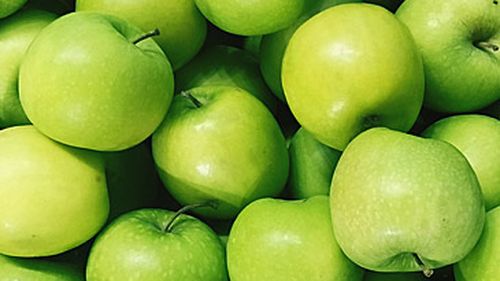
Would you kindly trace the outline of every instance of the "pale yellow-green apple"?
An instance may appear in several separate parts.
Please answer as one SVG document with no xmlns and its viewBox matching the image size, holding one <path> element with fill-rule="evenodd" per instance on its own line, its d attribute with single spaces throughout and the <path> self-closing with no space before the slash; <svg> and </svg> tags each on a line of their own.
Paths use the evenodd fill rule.
<svg viewBox="0 0 500 281">
<path fill-rule="evenodd" d="M 259 51 L 260 57 L 260 68 L 263 76 L 266 82 L 276 96 L 283 101 L 285 100 L 282 87 L 281 74 L 282 64 L 284 53 L 290 39 L 296 30 L 308 19 L 322 10 L 339 4 L 353 2 L 361 2 L 361 0 L 320 0 L 318 1 L 310 1 L 308 9 L 291 25 L 287 28 L 274 33 L 263 36 Z"/>
<path fill-rule="evenodd" d="M 233 86 L 241 88 L 249 92 L 263 102 L 272 112 L 276 112 L 277 101 L 269 90 L 260 73 L 258 60 L 249 52 L 235 47 L 222 45 L 218 45 L 208 47 L 202 51 L 190 62 L 182 68 L 175 72 L 175 86 L 177 94 L 182 91 L 201 86 L 213 85 L 218 86 Z"/>
<path fill-rule="evenodd" d="M 332 220 L 336 239 L 346 255 L 353 261 L 363 267 L 375 271 L 396 272 L 422 271 L 427 276 L 432 275 L 432 270 L 460 261 L 476 244 L 483 228 L 485 217 L 485 209 L 478 181 L 475 174 L 467 160 L 454 146 L 443 141 L 423 138 L 385 128 L 372 128 L 362 133 L 351 141 L 341 156 L 334 173 L 331 188 Z"/>
<path fill-rule="evenodd" d="M 118 16 L 141 28 L 144 32 L 158 28 L 161 32 L 154 39 L 166 54 L 172 65 L 173 69 L 177 69 L 186 63 L 197 54 L 204 42 L 206 34 L 206 21 L 195 5 L 194 0 L 136 0 L 132 1 L 112 0 L 76 0 L 76 11 L 98 11 Z"/>
<path fill-rule="evenodd" d="M 302 200 L 286 200 L 270 198 L 259 199 L 251 203 L 241 211 L 231 229 L 227 246 L 227 259 L 230 281 L 252 281 L 261 280 L 284 281 L 361 281 L 364 270 L 352 263 L 342 252 L 334 238 L 331 220 L 328 196 L 320 195 Z"/>
<path fill-rule="evenodd" d="M 18 84 L 19 67 L 28 47 L 37 34 L 46 26 L 56 18 L 55 14 L 39 10 L 25 10 L 5 19 L 0 20 L 0 128 L 3 128 L 15 125 L 29 124 L 29 121 L 24 112 L 19 101 Z"/>
<path fill-rule="evenodd" d="M 19 10 L 26 4 L 27 0 L 0 0 L 0 19 L 3 18 L 7 17 Z"/>
<path fill-rule="evenodd" d="M 93 245 L 89 256 L 86 271 L 87 281 L 115 281 L 130 280 L 153 281 L 226 281 L 227 277 L 224 248 L 218 237 L 211 228 L 196 218 L 191 216 L 162 209 L 140 209 L 122 215 L 100 233 Z"/>
<path fill-rule="evenodd" d="M 0 281 L 84 281 L 85 279 L 83 273 L 78 271 L 75 267 L 69 264 L 53 262 L 35 258 L 19 258 L 0 255 Z"/>
<path fill-rule="evenodd" d="M 0 132 L 0 254 L 24 257 L 48 256 L 61 253 L 76 247 L 93 237 L 100 229 L 106 221 L 109 210 L 108 196 L 104 171 L 104 162 L 102 156 L 96 152 L 74 148 L 56 142 L 43 135 L 31 125 L 9 127 Z"/>
<path fill-rule="evenodd" d="M 284 55 L 282 70 L 282 79 L 286 100 L 298 122 L 321 142 L 338 150 L 343 150 L 350 140 L 359 133 L 371 127 L 383 126 L 398 130 L 406 131 L 410 129 L 418 116 L 423 101 L 424 78 L 422 62 L 410 32 L 392 13 L 377 5 L 361 3 L 349 3 L 335 6 L 315 15 L 298 28 L 290 40 Z"/>
<path fill-rule="evenodd" d="M 363 281 L 425 281 L 430 279 L 426 279 L 422 273 L 410 273 L 406 272 L 402 273 L 396 272 L 398 273 L 385 273 L 369 271 L 366 271 L 364 277 Z"/>
<path fill-rule="evenodd" d="M 113 151 L 124 150 L 140 143 L 153 133 L 163 119 L 168 109 L 173 93 L 173 74 L 168 60 L 158 45 L 150 38 L 154 33 L 145 33 L 128 22 L 113 16 L 90 12 L 76 12 L 61 17 L 42 30 L 31 44 L 21 65 L 19 87 L 21 104 L 31 122 L 44 134 L 62 143 L 82 148 L 104 151 Z"/>
<path fill-rule="evenodd" d="M 166 188 L 178 202 L 184 205 L 215 200 L 218 204 L 217 209 L 201 208 L 193 211 L 206 217 L 224 219 L 233 219 L 245 205 L 258 198 L 278 195 L 282 190 L 287 180 L 289 163 L 285 140 L 279 126 L 270 111 L 256 98 L 241 88 L 216 86 L 206 86 L 191 89 L 175 96 L 171 108 L 161 126 L 153 135 L 153 156 L 161 178 Z"/>
<path fill-rule="evenodd" d="M 308 0 L 256 0 L 252 1 L 244 0 L 220 0 L 216 1 L 210 0 L 194 0 L 197 6 L 205 17 L 217 27 L 227 32 L 239 35 L 247 36 L 269 34 L 285 28 L 292 24 L 305 11 L 308 6 Z"/>
<path fill-rule="evenodd" d="M 426 0 L 405 0 L 396 13 L 397 17 L 408 26 L 415 40 L 423 59 L 425 74 L 425 98 L 424 105 L 434 110 L 444 112 L 465 112 L 474 111 L 486 106 L 500 99 L 500 6 L 497 0 L 444 0 L 440 1 Z"/>
<path fill-rule="evenodd" d="M 307 198 L 316 195 L 328 195 L 330 191 L 330 186 L 333 173 L 341 152 L 333 149 L 319 142 L 309 133 L 301 127 L 294 135 L 291 140 L 289 147 L 290 168 L 288 185 L 290 194 L 293 198 Z"/>
<path fill-rule="evenodd" d="M 455 146 L 467 159 L 474 170 L 479 181 L 485 202 L 486 211 L 500 205 L 500 122 L 498 119 L 483 115 L 477 114 L 467 114 L 465 115 L 457 115 L 445 118 L 438 121 L 427 128 L 422 134 L 422 136 L 445 141 Z"/>
<path fill-rule="evenodd" d="M 457 281 L 494 281 L 498 280 L 500 273 L 500 247 L 500 206 L 491 210 L 487 214 L 483 233 L 479 241 L 472 251 L 463 259 L 454 265 L 454 276 Z"/>
</svg>

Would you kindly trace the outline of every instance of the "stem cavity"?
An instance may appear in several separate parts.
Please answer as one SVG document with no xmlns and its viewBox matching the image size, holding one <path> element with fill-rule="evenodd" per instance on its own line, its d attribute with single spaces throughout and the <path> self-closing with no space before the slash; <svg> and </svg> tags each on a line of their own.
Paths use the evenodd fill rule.
<svg viewBox="0 0 500 281">
<path fill-rule="evenodd" d="M 134 45 L 146 39 L 151 38 L 151 37 L 160 35 L 160 30 L 157 28 L 155 28 L 155 29 L 142 35 L 136 39 L 132 42 Z"/>
<path fill-rule="evenodd" d="M 429 266 L 424 263 L 422 259 L 417 255 L 419 254 L 414 253 L 412 254 L 416 262 L 422 271 L 425 277 L 429 278 L 433 275 L 434 271 Z"/>
<path fill-rule="evenodd" d="M 186 91 L 183 91 L 179 94 L 182 96 L 188 99 L 194 104 L 196 108 L 200 108 L 203 104 L 190 93 Z"/>
<path fill-rule="evenodd" d="M 499 51 L 500 47 L 497 45 L 493 43 L 489 42 L 482 41 L 480 42 L 475 43 L 475 46 L 480 49 L 484 51 L 491 52 L 495 52 Z"/>
<path fill-rule="evenodd" d="M 179 209 L 174 215 L 170 217 L 162 231 L 169 233 L 171 232 L 174 225 L 175 220 L 181 215 L 193 209 L 204 207 L 210 207 L 214 209 L 216 209 L 218 205 L 216 201 L 207 201 L 207 202 L 195 204 L 187 205 Z"/>
</svg>

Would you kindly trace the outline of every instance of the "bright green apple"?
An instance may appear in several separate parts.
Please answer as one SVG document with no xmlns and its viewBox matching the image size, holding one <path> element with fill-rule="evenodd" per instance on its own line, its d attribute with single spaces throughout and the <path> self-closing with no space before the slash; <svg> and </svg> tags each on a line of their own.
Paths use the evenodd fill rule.
<svg viewBox="0 0 500 281">
<path fill-rule="evenodd" d="M 197 54 L 204 42 L 206 34 L 206 20 L 196 7 L 193 0 L 136 0 L 132 1 L 112 0 L 76 0 L 76 11 L 96 11 L 108 13 L 122 18 L 139 27 L 144 31 L 148 31 L 157 28 L 160 30 L 160 34 L 154 39 L 166 54 L 172 64 L 173 69 L 177 69 L 186 63 Z"/>
<path fill-rule="evenodd" d="M 8 16 L 14 13 L 19 10 L 26 4 L 27 0 L 0 0 L 0 19 Z"/>
<path fill-rule="evenodd" d="M 500 206 L 491 210 L 487 214 L 484 230 L 479 241 L 473 250 L 462 260 L 455 264 L 454 269 L 454 273 L 456 281 L 496 281 L 500 275 L 500 249 Z"/>
<path fill-rule="evenodd" d="M 313 136 L 301 127 L 293 136 L 289 147 L 290 169 L 289 181 L 288 184 L 292 198 L 307 198 L 316 195 L 328 195 L 330 191 L 330 186 L 333 173 L 338 160 L 341 154 L 339 151 L 332 149 L 316 140 Z"/>
<path fill-rule="evenodd" d="M 465 112 L 477 110 L 490 104 L 500 99 L 500 6 L 497 0 L 405 0 L 397 11 L 398 18 L 407 25 L 414 37 L 423 59 L 425 74 L 425 106 L 437 111 L 446 112 Z"/>
<path fill-rule="evenodd" d="M 251 1 L 245 0 L 220 0 L 216 1 L 210 0 L 194 0 L 197 6 L 206 18 L 216 26 L 224 31 L 235 34 L 247 36 L 269 34 L 285 28 L 292 24 L 305 11 L 308 6 L 308 0 L 255 0 Z"/>
<path fill-rule="evenodd" d="M 260 197 L 274 196 L 280 193 L 287 181 L 289 162 L 284 137 L 274 117 L 260 101 L 241 88 L 229 87 L 206 86 L 189 90 L 175 97 L 171 108 L 161 126 L 153 135 L 153 155 L 161 178 L 167 190 L 183 205 L 215 200 L 219 203 L 218 209 L 202 208 L 194 211 L 211 218 L 232 219 L 246 204 Z"/>
<path fill-rule="evenodd" d="M 422 134 L 425 137 L 442 140 L 452 144 L 466 157 L 474 170 L 479 181 L 487 210 L 500 205 L 500 120 L 483 115 L 475 114 L 468 114 L 466 115 L 456 115 L 442 119 L 428 127 Z"/>
<path fill-rule="evenodd" d="M 84 274 L 78 271 L 72 266 L 68 264 L 59 263 L 47 261 L 41 259 L 25 258 L 17 258 L 0 255 L 0 281 L 85 281 Z"/>
<path fill-rule="evenodd" d="M 25 257 L 47 256 L 61 253 L 82 244 L 96 234 L 106 221 L 109 210 L 108 196 L 104 171 L 104 162 L 102 156 L 95 152 L 69 147 L 56 142 L 43 135 L 31 125 L 10 127 L 0 132 L 0 254 Z"/>
<path fill-rule="evenodd" d="M 231 229 L 227 247 L 227 260 L 229 274 L 231 281 L 254 281 L 258 280 L 289 281 L 293 280 L 298 281 L 362 281 L 363 270 L 350 261 L 342 252 L 335 240 L 333 233 L 330 215 L 329 200 L 327 196 L 320 195 L 303 200 L 286 200 L 267 198 L 257 200 L 248 205 L 238 216 Z"/>
<path fill-rule="evenodd" d="M 30 46 L 21 65 L 19 83 L 21 104 L 31 122 L 44 134 L 62 143 L 83 148 L 105 151 L 114 151 L 127 149 L 145 140 L 159 125 L 167 112 L 173 93 L 173 74 L 168 60 L 156 43 L 136 27 L 117 17 L 90 12 L 76 12 L 61 17 L 42 30 Z"/>
<path fill-rule="evenodd" d="M 353 261 L 363 267 L 374 271 L 395 272 L 421 271 L 428 276 L 432 274 L 432 269 L 439 268 L 459 261 L 472 249 L 478 240 L 482 231 L 485 217 L 485 210 L 478 181 L 467 159 L 452 145 L 442 141 L 422 138 L 385 128 L 373 128 L 362 133 L 351 142 L 343 153 L 338 163 L 332 179 L 331 192 L 332 220 L 336 239 L 346 255 Z"/>
<path fill-rule="evenodd" d="M 54 14 L 39 10 L 25 10 L 5 19 L 0 20 L 0 114 L 0 128 L 3 128 L 15 125 L 29 124 L 29 121 L 24 112 L 19 101 L 18 84 L 19 67 L 26 51 L 29 45 L 37 34 L 57 17 Z"/>
<path fill-rule="evenodd" d="M 343 150 L 352 138 L 370 127 L 383 126 L 398 130 L 406 131 L 410 129 L 418 116 L 423 101 L 424 78 L 422 62 L 410 32 L 393 14 L 377 5 L 360 3 L 349 3 L 332 7 L 314 16 L 299 27 L 290 40 L 283 59 L 282 78 L 286 100 L 298 122 L 321 142 L 338 150 Z"/>
<path fill-rule="evenodd" d="M 260 66 L 262 74 L 266 82 L 276 96 L 283 101 L 285 100 L 282 86 L 281 73 L 283 57 L 287 46 L 290 39 L 294 33 L 304 22 L 315 14 L 325 9 L 342 3 L 361 2 L 361 0 L 321 0 L 317 1 L 310 1 L 309 7 L 305 13 L 291 25 L 285 29 L 274 33 L 263 36 L 259 51 L 260 57 Z"/>
<path fill-rule="evenodd" d="M 141 209 L 124 214 L 118 218 L 101 233 L 93 244 L 88 260 L 86 271 L 87 281 L 122 281 L 127 280 L 158 281 L 226 281 L 227 277 L 224 248 L 219 239 L 212 229 L 196 218 L 182 214 L 177 217 L 176 213 L 161 209 Z"/>
<path fill-rule="evenodd" d="M 263 102 L 272 112 L 276 112 L 276 100 L 268 88 L 260 73 L 259 67 L 259 63 L 255 57 L 249 52 L 232 46 L 217 45 L 208 47 L 199 54 L 188 64 L 179 70 L 175 72 L 176 92 L 187 90 L 195 87 L 211 85 L 222 86 L 233 86 L 241 88 L 249 92 Z"/>
</svg>

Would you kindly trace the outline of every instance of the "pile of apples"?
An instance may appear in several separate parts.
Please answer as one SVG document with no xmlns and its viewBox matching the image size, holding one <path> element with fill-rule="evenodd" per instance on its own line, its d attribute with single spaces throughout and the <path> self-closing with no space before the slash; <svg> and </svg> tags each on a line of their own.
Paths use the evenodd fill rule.
<svg viewBox="0 0 500 281">
<path fill-rule="evenodd" d="M 500 281 L 500 11 L 498 0 L 370 0 L 252 0 L 0 0 L 0 280 L 179 281 L 414 281 L 419 280 Z"/>
</svg>

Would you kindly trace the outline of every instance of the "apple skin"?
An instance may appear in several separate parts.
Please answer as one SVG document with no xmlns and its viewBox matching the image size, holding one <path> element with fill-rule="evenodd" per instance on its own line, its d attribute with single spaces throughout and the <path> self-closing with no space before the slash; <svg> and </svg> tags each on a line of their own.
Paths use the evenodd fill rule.
<svg viewBox="0 0 500 281">
<path fill-rule="evenodd" d="M 455 146 L 467 159 L 471 165 L 479 181 L 485 202 L 486 211 L 500 205 L 500 120 L 488 116 L 476 114 L 467 114 L 465 115 L 457 115 L 445 118 L 438 121 L 427 128 L 422 134 L 422 136 L 445 141 Z"/>
<path fill-rule="evenodd" d="M 390 12 L 376 5 L 361 3 L 350 3 L 335 6 L 315 15 L 298 28 L 290 40 L 284 55 L 282 70 L 282 79 L 287 103 L 299 123 L 319 141 L 337 150 L 343 150 L 352 138 L 362 131 L 372 127 L 383 126 L 398 130 L 407 131 L 412 127 L 419 113 L 423 101 L 424 78 L 423 67 L 419 53 L 408 29 Z"/>
<path fill-rule="evenodd" d="M 158 28 L 161 32 L 154 39 L 162 49 L 169 59 L 174 70 L 181 67 L 197 54 L 204 42 L 207 28 L 206 21 L 195 5 L 194 0 L 165 0 L 161 1 L 153 0 L 137 0 L 133 1 L 111 0 L 76 0 L 76 11 L 95 11 L 107 13 L 120 17 L 139 27 L 144 31 L 148 31 Z"/>
<path fill-rule="evenodd" d="M 161 209 L 140 209 L 123 215 L 118 218 L 101 233 L 93 244 L 88 260 L 86 271 L 87 281 L 99 281 L 103 280 L 112 281 L 132 280 L 151 281 L 227 281 L 227 274 L 225 260 L 225 251 L 217 235 L 205 224 L 196 218 L 186 215 L 182 215 L 176 219 L 170 232 L 164 230 L 169 219 L 173 216 L 174 212 Z"/>
<path fill-rule="evenodd" d="M 0 19 L 7 17 L 13 14 L 17 11 L 19 10 L 26 4 L 27 0 L 0 0 Z"/>
<path fill-rule="evenodd" d="M 0 64 L 2 67 L 0 69 L 0 128 L 10 127 L 9 126 L 29 124 L 30 123 L 23 110 L 19 101 L 18 84 L 19 67 L 26 51 L 29 45 L 39 32 L 56 18 L 55 14 L 39 10 L 24 10 L 0 21 Z"/>
<path fill-rule="evenodd" d="M 102 156 L 95 152 L 69 147 L 56 142 L 43 135 L 30 125 L 6 128 L 0 132 L 0 206 L 0 253 L 12 256 L 31 257 L 55 255 L 76 247 L 93 237 L 106 221 L 109 210 L 108 196 L 104 172 L 104 162 Z"/>
<path fill-rule="evenodd" d="M 332 220 L 336 239 L 346 255 L 357 264 L 370 270 L 386 272 L 399 272 L 418 271 L 422 269 L 414 255 L 418 256 L 425 266 L 430 269 L 439 268 L 459 261 L 472 249 L 479 238 L 484 224 L 485 210 L 478 181 L 470 165 L 464 156 L 452 145 L 442 141 L 422 138 L 385 128 L 373 128 L 362 133 L 351 142 L 343 153 L 338 163 L 332 179 L 331 192 Z"/>
<path fill-rule="evenodd" d="M 8 256 L 0 255 L 0 281 L 12 281 L 16 280 L 27 281 L 33 280 L 40 281 L 84 281 L 84 274 L 78 272 L 75 268 L 70 265 L 66 264 L 47 261 L 39 259 L 33 259 L 9 257 Z"/>
<path fill-rule="evenodd" d="M 202 208 L 192 211 L 209 218 L 226 219 L 234 218 L 245 205 L 258 198 L 278 195 L 282 190 L 287 180 L 289 161 L 284 137 L 275 119 L 266 107 L 249 93 L 239 88 L 206 86 L 192 89 L 187 92 L 201 103 L 200 107 L 196 106 L 192 100 L 183 95 L 177 95 L 167 116 L 160 127 L 153 135 L 152 147 L 154 159 L 161 178 L 166 188 L 178 202 L 184 205 L 216 200 L 219 204 L 218 209 Z"/>
<path fill-rule="evenodd" d="M 500 276 L 500 269 L 498 265 L 500 262 L 500 238 L 500 206 L 491 210 L 487 214 L 484 230 L 479 241 L 472 251 L 463 259 L 454 265 L 454 275 L 457 281 L 493 281 L 498 280 L 498 276 Z"/>
<path fill-rule="evenodd" d="M 220 0 L 216 1 L 210 0 L 194 0 L 201 13 L 211 22 L 219 28 L 227 32 L 239 35 L 247 36 L 251 36 L 267 34 L 275 32 L 285 28 L 292 24 L 297 19 L 298 19 L 308 6 L 308 0 L 257 0 L 253 1 L 241 0 Z"/>
<path fill-rule="evenodd" d="M 497 1 L 487 0 L 445 0 L 436 2 L 432 0 L 406 0 L 399 8 L 396 13 L 397 17 L 408 26 L 422 55 L 425 72 L 425 98 L 424 105 L 436 111 L 456 113 L 474 111 L 484 107 L 500 99 L 500 71 L 498 66 L 500 62 L 500 51 L 487 48 L 479 48 L 479 42 L 487 42 L 500 47 L 500 10 Z"/>
<path fill-rule="evenodd" d="M 309 133 L 301 127 L 294 135 L 291 140 L 289 147 L 290 169 L 289 180 L 288 184 L 292 198 L 302 199 L 311 197 L 315 195 L 328 195 L 330 191 L 330 186 L 333 173 L 338 160 L 340 158 L 341 152 L 330 148 L 319 142 Z"/>
<path fill-rule="evenodd" d="M 77 12 L 60 17 L 44 29 L 31 44 L 21 65 L 19 81 L 21 103 L 30 121 L 44 134 L 62 143 L 73 146 L 102 151 L 117 151 L 126 149 L 138 144 L 151 135 L 161 122 L 167 112 L 173 93 L 173 74 L 168 60 L 155 42 L 149 38 L 134 45 L 132 42 L 144 34 L 138 28 L 116 17 L 92 12 Z"/>
<path fill-rule="evenodd" d="M 227 258 L 230 280 L 237 281 L 272 280 L 277 281 L 307 280 L 312 281 L 358 281 L 362 280 L 363 270 L 347 259 L 338 246 L 333 235 L 328 196 L 321 195 L 302 200 L 287 200 L 268 198 L 259 199 L 251 203 L 239 214 L 230 231 L 227 248 Z"/>
</svg>

